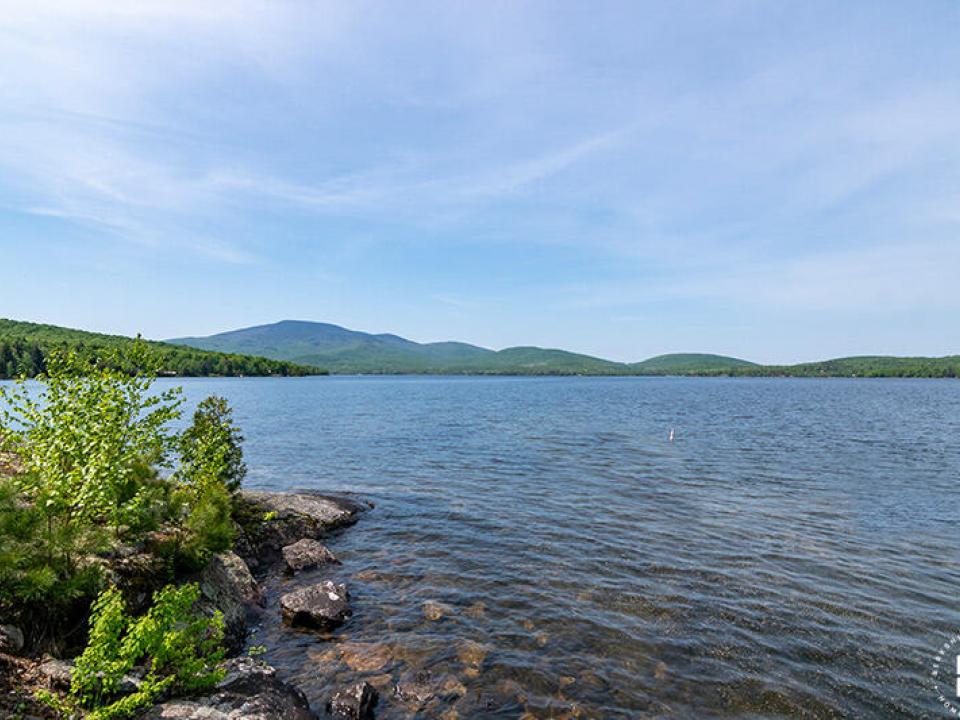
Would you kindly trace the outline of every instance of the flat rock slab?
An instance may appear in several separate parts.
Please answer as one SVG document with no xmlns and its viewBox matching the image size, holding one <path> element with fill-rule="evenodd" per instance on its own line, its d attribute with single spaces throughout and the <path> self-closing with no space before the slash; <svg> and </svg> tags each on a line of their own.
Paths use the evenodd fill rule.
<svg viewBox="0 0 960 720">
<path fill-rule="evenodd" d="M 281 552 L 285 565 L 286 572 L 293 574 L 300 571 L 310 569 L 327 564 L 340 564 L 338 560 L 328 548 L 317 540 L 310 538 L 304 538 L 290 545 L 283 547 Z"/>
<path fill-rule="evenodd" d="M 357 523 L 359 514 L 372 506 L 347 497 L 323 495 L 306 492 L 284 493 L 253 491 L 241 491 L 238 504 L 238 516 L 240 531 L 236 543 L 236 551 L 252 566 L 274 559 L 279 555 L 282 548 L 305 538 L 319 540 L 334 530 Z"/>
<path fill-rule="evenodd" d="M 349 594 L 345 585 L 335 584 L 331 581 L 324 582 L 299 589 L 281 596 L 280 605 L 283 619 L 292 626 L 323 630 L 331 630 L 341 625 L 353 615 L 349 602 Z"/>
<path fill-rule="evenodd" d="M 227 663 L 227 674 L 211 694 L 200 698 L 173 700 L 154 707 L 142 716 L 143 720 L 316 720 L 316 716 L 310 709 L 308 701 L 301 690 L 277 678 L 274 668 L 247 657 L 233 659 Z"/>
</svg>

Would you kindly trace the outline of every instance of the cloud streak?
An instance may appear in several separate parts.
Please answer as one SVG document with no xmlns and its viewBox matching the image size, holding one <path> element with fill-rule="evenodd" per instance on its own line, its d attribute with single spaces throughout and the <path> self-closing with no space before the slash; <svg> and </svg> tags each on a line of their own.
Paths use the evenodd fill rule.
<svg viewBox="0 0 960 720">
<path fill-rule="evenodd" d="M 767 309 L 876 313 L 878 308 L 958 307 L 948 283 L 960 264 L 955 248 L 960 157 L 960 50 L 948 30 L 957 6 L 885 7 L 868 14 L 819 2 L 778 10 L 758 4 L 608 3 L 601 10 L 557 3 L 462 5 L 414 1 L 401 13 L 381 3 L 313 2 L 105 3 L 81 0 L 73 2 L 8 3 L 0 15 L 0 186 L 10 237 L 58 228 L 64 236 L 134 254 L 148 267 L 178 268 L 189 260 L 215 274 L 225 265 L 224 291 L 241 292 L 267 275 L 311 263 L 314 276 L 354 278 L 356 286 L 381 288 L 386 303 L 416 287 L 411 317 L 428 318 L 431 301 L 477 318 L 495 297 L 500 307 L 529 302 L 599 314 L 581 322 L 594 327 L 605 310 L 664 300 Z M 354 297 L 330 294 L 321 309 L 358 307 Z M 309 302 L 309 290 L 280 290 L 278 303 Z M 512 322 L 542 327 L 544 315 L 531 311 Z"/>
</svg>

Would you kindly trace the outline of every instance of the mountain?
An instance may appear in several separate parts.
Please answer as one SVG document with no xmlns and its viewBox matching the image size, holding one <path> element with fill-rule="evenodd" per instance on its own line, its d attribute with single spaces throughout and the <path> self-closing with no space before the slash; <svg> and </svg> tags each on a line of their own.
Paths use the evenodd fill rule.
<svg viewBox="0 0 960 720">
<path fill-rule="evenodd" d="M 621 374 L 623 365 L 593 357 L 559 350 L 530 347 L 517 347 L 496 351 L 460 342 L 417 343 L 392 334 L 373 334 L 350 330 L 333 324 L 288 320 L 276 323 L 226 332 L 206 337 L 191 337 L 172 339 L 165 342 L 208 350 L 254 354 L 315 366 L 339 373 L 537 374 Z"/>
<path fill-rule="evenodd" d="M 823 377 L 960 377 L 960 356 L 937 358 L 901 358 L 885 356 L 852 357 L 786 366 L 761 365 L 733 357 L 701 353 L 661 355 L 634 363 L 620 363 L 561 350 L 535 347 L 515 347 L 497 351 L 460 342 L 417 343 L 393 334 L 369 334 L 326 323 L 288 320 L 204 337 L 179 338 L 167 342 L 208 350 L 258 355 L 323 368 L 335 373 L 399 374 L 407 373 L 559 375 L 702 375 Z"/>
<path fill-rule="evenodd" d="M 670 354 L 657 356 L 637 363 L 633 363 L 628 366 L 639 374 L 695 374 L 722 373 L 758 367 L 755 363 L 735 358 L 711 354 Z"/>
<path fill-rule="evenodd" d="M 557 349 L 517 347 L 496 351 L 460 342 L 417 343 L 392 334 L 369 334 L 330 324 L 301 321 L 285 321 L 207 336 L 148 343 L 161 358 L 165 374 L 185 376 L 222 375 L 299 375 L 341 373 L 396 374 L 400 373 L 546 375 L 696 375 L 826 377 L 911 377 L 960 378 L 960 356 L 923 357 L 861 356 L 790 365 L 762 365 L 731 357 L 709 354 L 666 354 L 635 363 L 620 363 Z M 115 349 L 133 342 L 132 338 L 0 318 L 0 379 L 26 374 L 31 375 L 42 370 L 45 356 L 53 349 L 77 347 Z"/>
<path fill-rule="evenodd" d="M 43 370 L 46 356 L 54 349 L 75 349 L 81 347 L 94 350 L 120 349 L 133 343 L 133 338 L 89 332 L 50 325 L 0 319 L 0 379 L 15 377 L 23 374 L 31 376 Z M 248 355 L 228 354 L 174 346 L 157 342 L 148 342 L 161 361 L 164 374 L 185 376 L 292 375 L 307 375 L 322 374 L 317 368 Z"/>
</svg>

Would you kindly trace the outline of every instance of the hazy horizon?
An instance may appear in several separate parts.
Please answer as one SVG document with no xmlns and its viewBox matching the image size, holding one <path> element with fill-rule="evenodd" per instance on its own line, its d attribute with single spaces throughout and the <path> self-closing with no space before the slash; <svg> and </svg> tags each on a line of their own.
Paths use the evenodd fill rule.
<svg viewBox="0 0 960 720">
<path fill-rule="evenodd" d="M 671 352 L 707 352 L 779 364 L 855 355 L 943 356 L 960 353 L 956 335 L 960 163 L 960 3 L 934 0 L 923 4 L 731 1 L 714 3 L 451 3 L 300 2 L 118 3 L 44 1 L 8 5 L 0 16 L 0 253 L 0 316 L 102 332 L 158 338 L 199 336 L 296 317 L 425 342 L 456 340 L 496 349 L 519 345 L 551 347 L 627 362 Z"/>
</svg>

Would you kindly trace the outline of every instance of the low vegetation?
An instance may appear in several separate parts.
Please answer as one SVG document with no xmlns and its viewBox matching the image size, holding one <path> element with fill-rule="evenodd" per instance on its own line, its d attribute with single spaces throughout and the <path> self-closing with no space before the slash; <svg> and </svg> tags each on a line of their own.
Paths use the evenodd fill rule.
<svg viewBox="0 0 960 720">
<path fill-rule="evenodd" d="M 197 584 L 186 584 L 180 587 L 168 586 L 156 593 L 153 604 L 143 616 L 135 617 L 128 614 L 122 595 L 116 588 L 108 588 L 96 599 L 91 614 L 88 646 L 75 662 L 69 693 L 65 699 L 50 692 L 41 693 L 39 699 L 65 716 L 74 716 L 86 710 L 87 720 L 109 720 L 128 717 L 166 695 L 187 693 L 212 687 L 224 676 L 219 664 L 224 658 L 223 642 L 224 626 L 222 617 L 218 612 L 209 618 L 194 609 L 200 594 Z M 127 675 L 141 667 L 144 675 L 134 691 L 123 695 L 121 685 Z"/>
<path fill-rule="evenodd" d="M 240 435 L 225 399 L 211 396 L 197 407 L 191 425 L 178 434 L 170 426 L 181 415 L 183 403 L 180 388 L 157 391 L 152 385 L 162 361 L 144 341 L 110 349 L 51 351 L 37 382 L 0 387 L 0 506 L 0 616 L 25 630 L 30 648 L 62 654 L 85 647 L 76 664 L 67 696 L 45 695 L 44 700 L 64 716 L 83 714 L 94 720 L 126 717 L 163 696 L 199 689 L 217 681 L 222 653 L 223 619 L 197 613 L 197 585 L 177 585 L 178 579 L 232 545 L 234 497 L 245 472 Z M 156 588 L 152 605 L 128 610 L 119 559 L 138 554 L 149 558 Z M 136 691 L 120 692 L 120 679 L 137 668 L 141 680 Z"/>
</svg>

